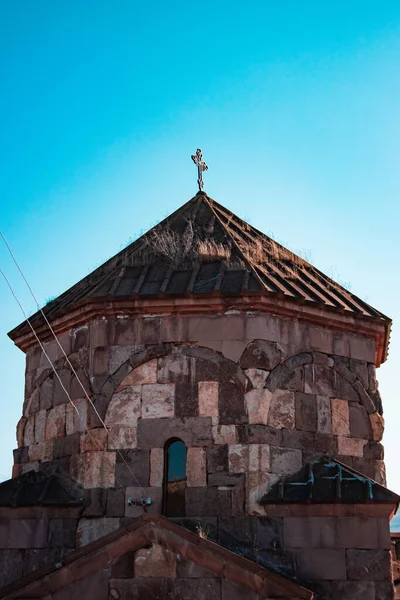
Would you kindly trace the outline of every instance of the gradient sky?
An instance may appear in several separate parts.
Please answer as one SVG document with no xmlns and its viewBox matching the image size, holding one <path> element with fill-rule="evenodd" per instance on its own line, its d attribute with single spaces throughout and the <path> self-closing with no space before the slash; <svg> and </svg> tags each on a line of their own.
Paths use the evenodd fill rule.
<svg viewBox="0 0 400 600">
<path fill-rule="evenodd" d="M 60 294 L 132 239 L 196 194 L 196 170 L 189 157 L 199 145 L 210 168 L 205 175 L 205 192 L 294 251 L 304 253 L 318 267 L 394 320 L 389 359 L 378 372 L 386 419 L 385 447 L 389 487 L 400 494 L 399 441 L 400 287 L 399 268 L 400 246 L 399 169 L 400 155 L 400 3 L 396 1 L 356 0 L 315 1 L 183 2 L 91 1 L 2 0 L 0 7 L 0 165 L 1 201 L 0 225 L 41 303 Z M 20 416 L 23 397 L 24 356 L 5 335 L 23 318 L 4 281 L 0 278 L 0 361 L 2 373 L 0 479 L 10 477 L 16 423 Z M 36 308 L 6 251 L 0 243 L 0 262 L 29 314 Z"/>
</svg>

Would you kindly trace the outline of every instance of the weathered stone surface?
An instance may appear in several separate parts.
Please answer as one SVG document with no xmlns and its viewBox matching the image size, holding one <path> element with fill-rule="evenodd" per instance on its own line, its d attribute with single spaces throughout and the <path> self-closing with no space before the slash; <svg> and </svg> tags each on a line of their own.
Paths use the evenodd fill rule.
<svg viewBox="0 0 400 600">
<path fill-rule="evenodd" d="M 164 475 L 164 450 L 161 448 L 152 448 L 150 452 L 150 487 L 162 487 L 163 483 Z"/>
<path fill-rule="evenodd" d="M 346 580 L 346 558 L 344 549 L 319 549 L 304 549 L 297 551 L 298 576 L 308 579 L 315 580 Z"/>
<path fill-rule="evenodd" d="M 83 433 L 80 438 L 80 453 L 82 454 L 88 452 L 99 452 L 107 449 L 107 432 L 105 428 L 98 428 L 96 429 L 92 429 L 86 433 Z"/>
<path fill-rule="evenodd" d="M 27 418 L 23 416 L 18 422 L 16 429 L 16 438 L 18 447 L 23 447 L 25 444 L 25 438 L 24 433 L 26 424 L 28 419 Z M 31 433 L 31 438 L 32 436 L 32 431 Z"/>
<path fill-rule="evenodd" d="M 321 365 L 329 367 L 333 367 L 334 366 L 334 362 L 333 358 L 326 354 L 321 352 L 316 351 L 311 353 L 312 357 L 312 362 L 315 364 Z"/>
<path fill-rule="evenodd" d="M 221 424 L 234 424 L 247 421 L 247 417 L 245 407 L 243 389 L 241 383 L 234 379 L 227 376 L 226 375 L 220 385 L 219 398 L 219 419 Z"/>
<path fill-rule="evenodd" d="M 271 401 L 268 418 L 268 424 L 272 427 L 279 429 L 283 428 L 292 429 L 295 427 L 295 396 L 293 392 L 282 390 L 276 390 L 273 394 Z"/>
<path fill-rule="evenodd" d="M 212 433 L 213 439 L 215 444 L 236 444 L 237 440 L 236 425 L 216 425 L 212 427 Z"/>
<path fill-rule="evenodd" d="M 135 552 L 134 563 L 134 571 L 135 577 L 176 577 L 176 555 L 158 544 L 153 544 L 150 548 L 140 549 Z"/>
<path fill-rule="evenodd" d="M 349 549 L 346 551 L 347 565 L 347 576 L 349 580 L 383 581 L 392 581 L 392 573 L 390 551 L 381 549 L 371 550 Z"/>
<path fill-rule="evenodd" d="M 324 434 L 331 434 L 332 430 L 331 404 L 330 398 L 326 396 L 322 396 L 316 395 L 317 415 L 317 431 Z"/>
<path fill-rule="evenodd" d="M 34 429 L 35 441 L 36 443 L 43 442 L 45 438 L 45 429 L 47 414 L 47 410 L 39 410 L 35 415 L 35 425 Z"/>
<path fill-rule="evenodd" d="M 144 384 L 142 387 L 142 411 L 141 413 L 142 419 L 152 419 L 170 417 L 174 417 L 175 411 L 175 384 Z"/>
<path fill-rule="evenodd" d="M 367 363 L 365 361 L 361 361 L 351 358 L 349 362 L 351 371 L 356 375 L 361 382 L 365 389 L 368 389 L 369 385 L 369 380 Z"/>
<path fill-rule="evenodd" d="M 381 484 L 382 485 L 386 486 L 386 473 L 385 464 L 383 460 L 374 460 L 374 480 Z"/>
<path fill-rule="evenodd" d="M 21 448 L 14 449 L 13 452 L 13 456 L 15 465 L 17 464 L 21 464 L 29 462 L 29 447 L 19 447 Z"/>
<path fill-rule="evenodd" d="M 187 449 L 187 483 L 188 487 L 199 487 L 206 486 L 207 481 L 206 462 L 206 449 L 193 447 Z"/>
<path fill-rule="evenodd" d="M 245 374 L 249 379 L 252 385 L 255 389 L 263 388 L 270 373 L 271 372 L 263 369 L 250 368 L 245 370 Z"/>
<path fill-rule="evenodd" d="M 186 513 L 189 518 L 190 516 L 197 517 L 210 517 L 222 515 L 229 515 L 231 508 L 231 501 L 232 491 L 228 489 L 224 489 L 220 490 L 215 487 L 205 487 L 188 487 L 185 492 L 186 506 Z"/>
<path fill-rule="evenodd" d="M 384 458 L 384 449 L 383 445 L 378 442 L 372 441 L 371 441 L 364 446 L 364 458 L 383 460 Z"/>
<path fill-rule="evenodd" d="M 150 470 L 150 454 L 149 450 L 137 448 L 138 449 L 124 450 L 117 453 L 115 470 L 116 478 L 120 485 L 127 486 L 137 485 L 148 486 L 149 484 Z"/>
<path fill-rule="evenodd" d="M 252 424 L 254 425 L 241 425 L 236 428 L 237 434 L 237 441 L 240 443 L 256 443 L 274 445 L 278 446 L 282 445 L 282 430 L 265 425 Z"/>
<path fill-rule="evenodd" d="M 64 436 L 66 432 L 66 404 L 61 404 L 58 406 L 56 406 L 48 411 L 45 429 L 45 439 L 49 440 Z"/>
<path fill-rule="evenodd" d="M 268 473 L 270 468 L 270 449 L 269 445 L 263 444 L 249 444 L 249 459 L 248 472 L 263 472 Z"/>
<path fill-rule="evenodd" d="M 295 410 L 296 408 L 295 421 L 296 429 L 305 431 L 314 432 L 317 430 L 317 409 L 316 398 L 314 395 L 295 392 Z"/>
<path fill-rule="evenodd" d="M 257 471 L 259 472 L 250 472 L 246 474 L 246 483 L 247 499 L 246 508 L 249 515 L 265 515 L 265 508 L 259 504 L 259 501 L 268 489 L 270 479 L 268 473 Z"/>
<path fill-rule="evenodd" d="M 377 412 L 376 412 L 369 415 L 369 419 L 372 431 L 372 439 L 379 442 L 382 440 L 384 431 L 384 418 Z"/>
<path fill-rule="evenodd" d="M 200 417 L 181 419 L 177 418 L 167 419 L 143 419 L 139 420 L 137 433 L 138 437 L 138 447 L 143 449 L 157 447 L 164 448 L 165 444 L 169 439 L 177 437 L 181 439 L 187 447 L 194 446 L 210 446 L 212 442 L 211 427 L 212 422 L 210 417 Z"/>
<path fill-rule="evenodd" d="M 55 407 L 59 405 L 64 404 L 69 402 L 68 394 L 70 393 L 71 373 L 70 369 L 57 369 L 57 373 L 58 377 L 54 376 L 53 384 L 52 405 Z"/>
<path fill-rule="evenodd" d="M 83 369 L 78 369 L 76 372 L 76 377 L 73 373 L 71 377 L 70 393 L 71 399 L 74 401 L 78 399 L 86 397 L 86 393 L 90 398 L 91 394 L 91 388 L 90 383 L 88 377 Z"/>
<path fill-rule="evenodd" d="M 218 416 L 218 406 L 219 390 L 219 386 L 218 382 L 214 381 L 199 381 L 198 384 L 198 408 L 200 416 Z"/>
<path fill-rule="evenodd" d="M 189 377 L 190 371 L 190 363 L 194 360 L 190 357 L 178 353 L 172 353 L 158 359 L 157 368 L 157 383 L 175 383 L 179 381 L 185 380 Z"/>
<path fill-rule="evenodd" d="M 36 417 L 32 416 L 27 419 L 26 419 L 24 427 L 23 426 L 24 436 L 23 443 L 20 445 L 25 446 L 29 446 L 35 442 L 34 427 L 35 422 L 35 418 Z"/>
<path fill-rule="evenodd" d="M 158 359 L 154 358 L 133 369 L 128 375 L 121 383 L 119 387 L 119 390 L 128 386 L 136 386 L 144 384 L 157 384 L 157 360 Z"/>
<path fill-rule="evenodd" d="M 29 448 L 29 457 L 30 461 L 45 461 L 53 459 L 53 441 L 43 441 L 36 444 L 32 444 Z"/>
<path fill-rule="evenodd" d="M 262 369 L 270 371 L 277 366 L 281 359 L 281 353 L 277 346 L 277 344 L 269 341 L 259 339 L 249 343 L 242 355 L 239 363 L 241 367 L 245 369 L 252 368 Z"/>
<path fill-rule="evenodd" d="M 84 490 L 85 507 L 82 516 L 87 517 L 103 517 L 106 511 L 107 494 L 108 490 L 100 488 L 93 488 Z"/>
<path fill-rule="evenodd" d="M 249 421 L 250 424 L 267 424 L 272 394 L 268 389 L 253 389 L 245 394 L 245 403 Z"/>
<path fill-rule="evenodd" d="M 346 437 L 338 436 L 338 453 L 342 455 L 361 457 L 363 456 L 363 449 L 368 440 Z"/>
<path fill-rule="evenodd" d="M 69 518 L 53 518 L 55 519 L 50 519 L 49 524 L 48 543 L 51 548 L 69 548 L 74 549 L 76 544 L 76 539 L 77 519 Z"/>
<path fill-rule="evenodd" d="M 24 413 L 26 416 L 30 416 L 35 414 L 39 409 L 39 390 L 35 389 L 30 396 L 29 399 L 26 404 L 26 409 L 25 407 Z"/>
<path fill-rule="evenodd" d="M 44 519 L 33 519 L 22 518 L 18 519 L 11 519 L 9 523 L 7 541 L 7 548 L 44 548 L 47 546 L 48 530 L 48 521 Z"/>
<path fill-rule="evenodd" d="M 74 407 L 71 403 L 66 406 L 66 431 L 67 435 L 72 434 L 76 432 L 83 432 L 87 430 L 88 424 L 88 402 L 86 398 L 82 398 L 74 400 Z"/>
<path fill-rule="evenodd" d="M 371 398 L 364 388 L 360 381 L 356 380 L 354 384 L 354 388 L 356 391 L 359 397 L 360 402 L 363 404 L 369 414 L 370 414 L 376 411 L 376 408 Z"/>
<path fill-rule="evenodd" d="M 108 449 L 111 450 L 129 449 L 137 447 L 137 427 L 112 426 L 114 427 L 108 427 L 109 436 L 108 434 Z"/>
<path fill-rule="evenodd" d="M 376 389 L 376 370 L 375 365 L 371 363 L 367 365 L 368 373 L 368 388 L 366 388 L 370 391 L 375 391 Z"/>
<path fill-rule="evenodd" d="M 115 452 L 89 452 L 84 455 L 75 455 L 71 457 L 71 474 L 79 483 L 83 484 L 85 488 L 101 488 L 114 487 L 115 483 L 115 467 L 116 457 Z"/>
<path fill-rule="evenodd" d="M 349 416 L 350 434 L 352 438 L 366 439 L 370 440 L 372 438 L 372 434 L 370 421 L 367 413 L 365 409 L 361 404 L 357 403 L 349 403 Z"/>
<path fill-rule="evenodd" d="M 118 529 L 120 524 L 120 519 L 118 518 L 103 517 L 98 519 L 86 518 L 79 519 L 77 530 L 77 546 L 82 547 L 97 540 L 98 539 Z"/>
<path fill-rule="evenodd" d="M 113 426 L 122 425 L 128 427 L 135 427 L 141 414 L 141 386 L 128 386 L 113 395 L 108 406 L 105 418 L 105 422 L 107 426 Z"/>
<path fill-rule="evenodd" d="M 290 449 L 275 447 L 270 447 L 270 460 L 271 468 L 270 466 L 271 473 L 282 474 L 291 474 L 301 469 L 302 465 L 302 452 L 298 449 Z"/>
<path fill-rule="evenodd" d="M 109 517 L 125 517 L 125 488 L 110 489 L 110 487 L 107 491 L 106 514 Z"/>
<path fill-rule="evenodd" d="M 331 403 L 332 432 L 334 435 L 345 436 L 350 436 L 349 411 L 349 405 L 347 401 L 342 399 L 336 398 L 332 398 Z"/>
<path fill-rule="evenodd" d="M 124 363 L 129 359 L 131 355 L 144 349 L 144 346 L 132 345 L 110 345 L 110 373 L 112 374 L 116 372 L 119 368 Z"/>
<path fill-rule="evenodd" d="M 248 468 L 249 456 L 249 445 L 238 444 L 234 445 L 229 445 L 229 473 L 242 473 L 247 472 Z"/>
<path fill-rule="evenodd" d="M 207 471 L 209 474 L 212 473 L 227 472 L 229 468 L 228 461 L 228 444 L 218 445 L 211 448 L 207 449 Z"/>
<path fill-rule="evenodd" d="M 303 366 L 289 371 L 288 375 L 282 378 L 279 384 L 279 388 L 296 392 L 304 392 L 305 388 L 305 376 Z"/>
<path fill-rule="evenodd" d="M 305 392 L 307 393 L 332 397 L 336 395 L 336 373 L 334 369 L 319 365 L 309 364 L 304 366 L 305 378 Z"/>
<path fill-rule="evenodd" d="M 337 377 L 337 385 L 336 390 L 337 392 L 335 396 L 347 401 L 356 402 L 360 402 L 359 397 L 354 387 L 355 386 L 339 375 Z"/>
<path fill-rule="evenodd" d="M 25 552 L 21 549 L 2 549 L 0 552 L 0 586 L 2 587 L 22 577 L 23 573 L 23 567 Z"/>
</svg>

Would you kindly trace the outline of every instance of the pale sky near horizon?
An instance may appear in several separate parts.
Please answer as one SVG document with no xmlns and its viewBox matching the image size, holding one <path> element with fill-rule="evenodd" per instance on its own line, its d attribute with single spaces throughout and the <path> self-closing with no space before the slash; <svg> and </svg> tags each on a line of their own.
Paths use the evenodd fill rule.
<svg viewBox="0 0 400 600">
<path fill-rule="evenodd" d="M 187 3 L 182 1 L 141 3 L 131 0 L 68 2 L 2 0 L 0 4 L 0 179 L 1 183 L 0 224 L 41 303 L 60 294 L 144 230 L 180 206 L 196 193 L 196 170 L 189 157 L 200 145 L 210 169 L 204 176 L 206 193 L 294 251 L 305 251 L 313 264 L 394 320 L 389 357 L 378 373 L 386 423 L 385 442 L 388 486 L 400 494 L 398 371 L 400 360 L 399 206 L 400 112 L 400 3 L 393 1 L 273 1 Z M 2 371 L 0 480 L 10 477 L 16 425 L 22 411 L 25 358 L 6 335 L 23 317 L 1 278 L 0 362 Z M 36 307 L 1 243 L 0 264 L 30 314 Z"/>
</svg>

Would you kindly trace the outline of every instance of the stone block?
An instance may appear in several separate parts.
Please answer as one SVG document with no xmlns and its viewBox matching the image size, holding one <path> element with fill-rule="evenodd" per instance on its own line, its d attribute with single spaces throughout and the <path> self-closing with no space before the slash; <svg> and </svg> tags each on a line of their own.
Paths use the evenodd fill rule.
<svg viewBox="0 0 400 600">
<path fill-rule="evenodd" d="M 237 440 L 237 433 L 235 425 L 216 425 L 212 427 L 212 436 L 215 444 L 236 444 Z"/>
<path fill-rule="evenodd" d="M 332 430 L 331 404 L 330 397 L 317 395 L 316 397 L 317 413 L 317 431 L 324 434 L 331 434 Z"/>
<path fill-rule="evenodd" d="M 369 415 L 370 424 L 372 431 L 372 440 L 379 442 L 382 440 L 384 431 L 384 418 L 377 412 L 375 412 Z"/>
<path fill-rule="evenodd" d="M 36 443 L 43 442 L 45 438 L 45 429 L 47 414 L 47 410 L 39 410 L 35 415 L 35 424 L 34 429 L 35 441 Z"/>
<path fill-rule="evenodd" d="M 108 434 L 108 449 L 110 450 L 131 449 L 137 447 L 137 427 L 112 426 L 114 427 L 108 427 L 109 436 Z"/>
<path fill-rule="evenodd" d="M 198 407 L 199 415 L 202 416 L 218 417 L 219 389 L 219 383 L 215 381 L 198 381 Z"/>
<path fill-rule="evenodd" d="M 272 393 L 267 389 L 260 388 L 262 389 L 253 389 L 245 394 L 245 404 L 249 422 L 251 424 L 261 424 L 266 425 L 268 420 L 268 416 L 272 397 Z"/>
<path fill-rule="evenodd" d="M 369 379 L 367 363 L 363 361 L 356 360 L 351 358 L 350 361 L 350 368 L 353 372 L 358 378 L 361 382 L 365 389 L 369 389 Z"/>
<path fill-rule="evenodd" d="M 116 372 L 120 368 L 122 364 L 129 360 L 130 356 L 135 353 L 142 351 L 144 348 L 144 346 L 132 345 L 122 345 L 124 346 L 116 345 L 118 346 L 112 345 L 110 348 L 110 373 L 112 374 Z"/>
<path fill-rule="evenodd" d="M 222 346 L 221 351 L 224 357 L 236 363 L 238 362 L 246 346 L 246 340 L 229 340 L 227 341 L 222 341 Z"/>
<path fill-rule="evenodd" d="M 247 422 L 247 416 L 245 408 L 243 389 L 240 383 L 236 380 L 232 378 L 224 378 L 224 379 L 220 386 L 219 395 L 219 418 L 221 424 L 234 424 L 242 422 Z"/>
<path fill-rule="evenodd" d="M 86 393 L 90 398 L 91 394 L 92 396 L 90 383 L 86 374 L 83 369 L 78 369 L 76 372 L 76 377 L 74 373 L 71 377 L 70 393 L 70 397 L 74 402 L 79 399 L 86 397 Z"/>
<path fill-rule="evenodd" d="M 53 399 L 52 404 L 54 408 L 60 405 L 65 404 L 69 402 L 68 394 L 70 393 L 71 373 L 70 369 L 57 369 L 57 375 L 59 376 L 54 375 L 53 384 Z"/>
<path fill-rule="evenodd" d="M 331 403 L 332 431 L 333 435 L 344 436 L 350 436 L 349 410 L 349 403 L 345 400 L 337 398 L 332 398 Z"/>
<path fill-rule="evenodd" d="M 255 368 L 270 371 L 276 367 L 281 360 L 281 353 L 276 343 L 267 341 L 266 340 L 256 339 L 248 344 L 243 353 L 240 359 L 240 366 L 244 369 Z"/>
<path fill-rule="evenodd" d="M 295 417 L 295 421 L 296 429 L 304 431 L 313 432 L 317 431 L 317 407 L 316 398 L 314 395 L 296 392 L 295 395 L 295 408 L 296 412 Z"/>
<path fill-rule="evenodd" d="M 279 388 L 296 392 L 304 392 L 305 388 L 305 376 L 303 368 L 298 368 L 289 372 L 287 376 L 283 377 L 279 384 Z"/>
<path fill-rule="evenodd" d="M 66 407 L 66 430 L 67 436 L 76 432 L 84 432 L 88 427 L 88 402 L 86 398 L 82 398 L 74 400 L 74 407 L 70 402 Z"/>
<path fill-rule="evenodd" d="M 26 401 L 26 406 L 24 410 L 24 414 L 27 416 L 31 416 L 35 414 L 39 409 L 39 390 L 35 389 L 30 396 L 27 402 Z"/>
<path fill-rule="evenodd" d="M 377 407 L 375 405 L 369 394 L 368 394 L 359 380 L 354 383 L 354 388 L 357 393 L 359 400 L 363 405 L 369 414 L 374 413 Z"/>
<path fill-rule="evenodd" d="M 124 388 L 128 386 L 132 386 L 136 387 L 145 384 L 157 384 L 157 359 L 155 358 L 148 361 L 133 369 L 121 383 L 119 387 L 119 390 Z"/>
<path fill-rule="evenodd" d="M 111 489 L 109 488 L 107 491 L 106 516 L 111 517 L 125 517 L 125 488 Z"/>
<path fill-rule="evenodd" d="M 145 486 L 149 486 L 150 466 L 150 451 L 145 449 L 132 449 L 128 450 L 122 450 L 117 454 L 115 471 L 116 479 L 118 485 L 129 486 L 135 486 L 140 485 Z"/>
<path fill-rule="evenodd" d="M 229 445 L 229 473 L 242 473 L 247 472 L 248 468 L 249 458 L 249 446 L 241 444 Z"/>
<path fill-rule="evenodd" d="M 26 419 L 24 427 L 23 426 L 24 436 L 23 443 L 18 445 L 25 446 L 30 446 L 30 445 L 35 443 L 35 436 L 34 432 L 35 418 L 34 416 L 30 416 L 30 417 Z"/>
<path fill-rule="evenodd" d="M 125 517 L 134 517 L 134 518 L 142 516 L 145 512 L 141 506 L 133 505 L 129 504 L 129 498 L 133 500 L 145 500 L 150 497 L 152 503 L 146 507 L 146 514 L 161 514 L 162 510 L 162 502 L 163 492 L 162 488 L 150 487 L 131 487 L 127 487 L 125 493 Z"/>
<path fill-rule="evenodd" d="M 46 441 L 58 438 L 64 436 L 66 432 L 66 404 L 61 404 L 56 406 L 48 411 L 45 429 L 45 439 Z"/>
<path fill-rule="evenodd" d="M 134 571 L 135 577 L 176 577 L 176 567 L 177 563 L 176 556 L 174 553 L 157 544 L 152 544 L 151 548 L 144 548 L 136 551 L 134 558 Z"/>
<path fill-rule="evenodd" d="M 44 441 L 36 444 L 32 444 L 29 448 L 29 459 L 31 462 L 38 461 L 47 461 L 53 459 L 53 441 L 51 440 L 49 441 Z"/>
<path fill-rule="evenodd" d="M 369 417 L 364 407 L 359 403 L 354 403 L 350 402 L 349 405 L 349 419 L 350 433 L 351 437 L 355 438 L 371 440 L 372 436 L 372 432 Z"/>
<path fill-rule="evenodd" d="M 61 553 L 60 549 L 54 548 L 48 548 L 44 549 L 29 549 L 25 550 L 24 555 L 24 560 L 23 575 L 31 575 L 33 571 L 49 565 L 59 562 L 60 557 Z"/>
<path fill-rule="evenodd" d="M 48 542 L 49 548 L 60 548 L 64 549 L 68 548 L 73 549 L 76 547 L 76 541 L 77 519 L 65 518 L 55 518 L 49 520 Z"/>
<path fill-rule="evenodd" d="M 117 530 L 120 525 L 120 518 L 104 517 L 97 519 L 83 517 L 79 521 L 77 531 L 77 547 L 79 548 L 87 545 Z"/>
<path fill-rule="evenodd" d="M 282 444 L 282 431 L 286 431 L 284 430 L 276 429 L 269 426 L 257 424 L 252 424 L 250 425 L 241 425 L 236 428 L 237 434 L 237 441 L 240 443 L 257 443 L 281 446 Z"/>
<path fill-rule="evenodd" d="M 277 447 L 270 447 L 271 473 L 282 474 L 291 474 L 296 472 L 302 468 L 302 454 L 301 450 L 295 449 L 289 449 Z"/>
<path fill-rule="evenodd" d="M 268 473 L 270 469 L 270 449 L 269 445 L 263 444 L 249 444 L 249 461 L 248 468 L 249 472 L 261 472 Z"/>
<path fill-rule="evenodd" d="M 263 388 L 270 373 L 271 372 L 263 369 L 250 368 L 245 370 L 246 375 L 250 381 L 253 388 L 258 389 Z"/>
<path fill-rule="evenodd" d="M 259 501 L 268 490 L 270 479 L 268 474 L 264 472 L 250 472 L 246 474 L 246 489 L 247 495 L 246 510 L 249 515 L 265 515 L 265 508 L 259 504 Z"/>
<path fill-rule="evenodd" d="M 384 486 L 386 486 L 386 473 L 385 464 L 383 460 L 375 460 L 373 461 L 374 467 L 374 475 L 373 479 L 379 483 Z"/>
<path fill-rule="evenodd" d="M 159 418 L 174 417 L 175 411 L 175 384 L 144 384 L 142 387 L 142 409 L 141 413 L 142 419 L 155 419 Z"/>
<path fill-rule="evenodd" d="M 284 390 L 277 389 L 273 394 L 271 401 L 268 418 L 268 424 L 272 427 L 279 429 L 285 428 L 288 429 L 294 429 L 295 425 L 295 396 L 293 392 Z"/>
<path fill-rule="evenodd" d="M 150 487 L 162 487 L 164 478 L 164 450 L 161 448 L 153 448 L 150 452 Z"/>
<path fill-rule="evenodd" d="M 25 439 L 24 432 L 26 424 L 28 419 L 26 417 L 22 416 L 18 422 L 16 429 L 16 438 L 18 447 L 23 447 L 25 443 Z M 34 433 L 34 427 L 33 429 L 33 435 Z M 32 431 L 31 433 L 31 438 L 32 436 Z"/>
<path fill-rule="evenodd" d="M 29 447 L 22 447 L 13 450 L 13 454 L 14 464 L 23 464 L 29 462 Z"/>
<path fill-rule="evenodd" d="M 363 449 L 368 440 L 338 436 L 338 453 L 342 455 L 348 456 L 363 457 Z"/>
<path fill-rule="evenodd" d="M 103 428 L 91 429 L 86 433 L 82 433 L 80 437 L 80 453 L 83 454 L 89 452 L 99 452 L 103 451 L 107 449 L 107 439 L 108 437 L 106 429 L 102 427 Z"/>
<path fill-rule="evenodd" d="M 206 449 L 193 447 L 187 449 L 187 483 L 188 487 L 199 487 L 206 486 L 207 482 L 206 459 Z"/>
<path fill-rule="evenodd" d="M 21 578 L 23 574 L 23 568 L 25 553 L 25 551 L 20 549 L 0 549 L 0 587 L 10 584 L 12 582 Z"/>
<path fill-rule="evenodd" d="M 115 452 L 87 452 L 84 456 L 86 459 L 84 463 L 84 488 L 100 488 L 114 487 L 115 483 L 116 459 Z"/>
<path fill-rule="evenodd" d="M 355 517 L 349 517 L 341 518 L 337 524 L 338 532 L 338 547 L 350 549 L 354 548 L 361 549 L 378 549 L 380 544 L 380 530 L 378 520 L 373 517 Z"/>
<path fill-rule="evenodd" d="M 9 523 L 7 542 L 7 548 L 44 548 L 47 546 L 48 528 L 48 521 L 43 519 L 11 519 Z"/>
<path fill-rule="evenodd" d="M 229 468 L 228 463 L 228 444 L 218 445 L 207 449 L 207 472 L 210 473 L 227 473 Z"/>
<path fill-rule="evenodd" d="M 109 350 L 107 346 L 102 347 L 95 347 L 91 352 L 91 372 L 93 376 L 107 376 L 109 372 Z M 78 395 L 81 396 L 81 393 Z"/>
<path fill-rule="evenodd" d="M 297 564 L 297 576 L 303 578 L 313 580 L 346 580 L 346 558 L 344 549 L 315 549 L 305 548 L 296 552 Z"/>
<path fill-rule="evenodd" d="M 176 383 L 179 381 L 185 381 L 189 376 L 191 368 L 192 358 L 181 354 L 172 353 L 157 359 L 157 381 L 153 383 Z"/>
<path fill-rule="evenodd" d="M 94 488 L 90 489 L 84 489 L 84 508 L 82 516 L 87 517 L 101 517 L 105 515 L 106 509 L 107 494 L 108 490 L 101 488 Z"/>
<path fill-rule="evenodd" d="M 72 352 L 76 352 L 81 349 L 87 347 L 89 344 L 89 329 L 88 325 L 83 325 L 73 330 L 71 342 L 72 346 Z"/>
<path fill-rule="evenodd" d="M 347 564 L 347 578 L 351 580 L 376 581 L 392 581 L 392 568 L 390 550 L 376 549 L 372 550 L 348 549 L 346 552 Z"/>
<path fill-rule="evenodd" d="M 220 490 L 215 487 L 188 487 L 185 492 L 186 506 L 186 513 L 189 518 L 190 516 L 197 517 L 210 517 L 224 515 L 229 515 L 231 510 L 231 499 L 232 491 L 226 489 Z"/>
<path fill-rule="evenodd" d="M 122 425 L 128 427 L 135 427 L 141 414 L 141 386 L 128 386 L 113 395 L 108 406 L 105 417 L 105 424 L 108 426 Z"/>
<path fill-rule="evenodd" d="M 383 462 L 384 456 L 384 448 L 382 444 L 378 442 L 372 441 L 366 444 L 363 449 L 364 455 L 365 458 L 382 460 Z"/>
<path fill-rule="evenodd" d="M 164 448 L 165 444 L 169 439 L 178 437 L 185 443 L 186 447 L 195 446 L 199 446 L 206 447 L 212 444 L 211 424 L 212 422 L 210 417 L 202 417 L 192 418 L 153 419 L 143 419 L 139 420 L 137 433 L 138 437 L 138 447 L 145 449 L 157 447 Z"/>
</svg>

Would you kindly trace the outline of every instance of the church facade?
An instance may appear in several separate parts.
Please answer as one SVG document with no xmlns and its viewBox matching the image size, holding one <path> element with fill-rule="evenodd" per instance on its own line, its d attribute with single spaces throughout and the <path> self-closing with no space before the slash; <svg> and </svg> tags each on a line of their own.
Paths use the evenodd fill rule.
<svg viewBox="0 0 400 600">
<path fill-rule="evenodd" d="M 191 201 L 51 303 L 9 335 L 27 356 L 25 399 L 18 427 L 12 479 L 0 485 L 1 540 L 0 565 L 3 598 L 67 598 L 75 594 L 102 599 L 171 598 L 245 599 L 294 598 L 383 600 L 394 598 L 389 525 L 400 498 L 386 488 L 382 439 L 384 423 L 375 370 L 387 357 L 391 320 L 199 191 Z"/>
</svg>

